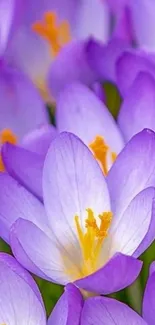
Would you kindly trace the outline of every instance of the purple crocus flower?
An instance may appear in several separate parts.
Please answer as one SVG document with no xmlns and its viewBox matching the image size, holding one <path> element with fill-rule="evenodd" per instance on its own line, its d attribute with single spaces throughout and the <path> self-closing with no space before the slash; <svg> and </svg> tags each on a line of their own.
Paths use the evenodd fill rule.
<svg viewBox="0 0 155 325">
<path fill-rule="evenodd" d="M 7 58 L 6 54 L 12 33 L 16 30 L 16 20 L 17 16 L 16 7 L 16 2 L 10 0 L 6 2 L 2 0 L 0 4 L 0 11 L 3 15 L 0 26 L 1 39 L 0 48 L 0 100 L 1 104 L 0 115 L 0 145 L 7 141 L 13 144 L 17 142 L 20 143 L 23 137 L 29 132 L 43 125 L 48 123 L 48 116 L 44 104 L 37 91 L 30 80 L 19 70 L 14 66 L 8 64 Z"/>
<path fill-rule="evenodd" d="M 71 324 L 80 325 L 117 325 L 147 325 L 147 323 L 134 311 L 124 304 L 114 299 L 102 297 L 95 297 L 89 298 L 83 301 L 82 296 L 77 288 L 70 284 L 66 286 L 64 294 L 61 297 L 55 307 L 48 321 L 48 325 L 73 325 Z"/>
<path fill-rule="evenodd" d="M 89 89 L 84 85 L 77 83 L 71 84 L 61 93 L 57 102 L 56 119 L 57 128 L 59 132 L 66 131 L 72 132 L 80 138 L 88 146 L 89 146 L 100 163 L 105 175 L 107 173 L 117 155 L 123 148 L 126 142 L 130 140 L 134 135 L 145 128 L 149 128 L 155 131 L 155 112 L 154 108 L 155 96 L 155 81 L 151 74 L 147 72 L 140 72 L 129 89 L 124 97 L 116 123 L 103 102 Z"/>
<path fill-rule="evenodd" d="M 16 30 L 12 35 L 6 55 L 9 61 L 12 62 L 26 73 L 37 85 L 47 100 L 47 94 L 46 79 L 48 70 L 54 56 L 69 39 L 84 39 L 91 35 L 104 41 L 108 38 L 109 30 L 109 13 L 107 4 L 99 0 L 94 0 L 90 3 L 86 1 L 64 0 L 66 1 L 58 0 L 47 0 L 45 1 L 39 0 L 31 2 L 33 1 L 22 2 L 21 19 Z M 98 20 L 96 24 L 96 17 L 98 17 Z M 19 9 L 17 5 L 17 10 Z"/>
<path fill-rule="evenodd" d="M 14 324 L 18 325 L 23 324 L 40 325 L 46 325 L 46 316 L 44 307 L 40 292 L 35 282 L 31 276 L 26 272 L 14 258 L 8 254 L 0 253 L 0 284 L 1 282 L 0 291 L 0 302 L 1 300 L 0 309 L 0 324 Z"/>
<path fill-rule="evenodd" d="M 152 207 L 154 200 L 154 184 L 155 180 L 154 171 L 155 136 L 153 131 L 145 130 L 131 139 L 119 155 L 109 173 L 106 182 L 100 167 L 90 151 L 79 138 L 69 133 L 62 133 L 53 140 L 45 160 L 43 174 L 43 194 L 44 206 L 30 193 L 15 180 L 7 174 L 0 174 L 0 225 L 1 236 L 10 243 L 14 254 L 21 264 L 32 272 L 42 277 L 58 283 L 65 284 L 71 281 L 78 287 L 90 291 L 105 294 L 120 290 L 133 282 L 139 273 L 142 263 L 136 259 L 150 244 L 154 238 L 154 211 Z"/>
</svg>

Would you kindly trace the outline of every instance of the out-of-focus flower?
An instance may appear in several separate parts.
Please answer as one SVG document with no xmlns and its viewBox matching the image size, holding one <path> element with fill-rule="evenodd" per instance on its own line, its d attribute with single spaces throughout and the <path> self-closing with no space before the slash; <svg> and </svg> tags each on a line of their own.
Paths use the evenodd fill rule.
<svg viewBox="0 0 155 325">
<path fill-rule="evenodd" d="M 37 1 L 22 1 L 22 11 L 20 24 L 12 36 L 6 55 L 9 61 L 15 64 L 30 76 L 30 77 L 40 89 L 47 100 L 47 94 L 46 79 L 48 70 L 54 56 L 58 54 L 62 47 L 72 39 L 84 39 L 89 36 L 92 35 L 98 39 L 107 40 L 109 33 L 109 16 L 108 7 L 106 3 L 99 0 L 92 0 L 91 3 L 87 1 L 83 1 L 67 0 L 63 1 L 59 0 L 48 0 L 44 1 L 41 0 Z"/>
<path fill-rule="evenodd" d="M 133 41 L 136 46 L 142 48 L 146 48 L 147 50 L 154 51 L 155 47 L 155 42 L 154 38 L 153 33 L 155 26 L 155 2 L 152 0 L 137 0 L 139 1 L 131 0 L 132 1 L 124 0 L 106 0 L 106 2 L 109 6 L 109 8 L 113 17 L 114 22 L 113 27 L 113 34 L 119 35 L 117 36 L 128 39 L 129 41 Z"/>
<path fill-rule="evenodd" d="M 29 132 L 48 123 L 48 116 L 44 104 L 37 91 L 30 80 L 19 70 L 14 66 L 8 63 L 6 53 L 8 49 L 12 33 L 16 31 L 16 20 L 19 15 L 20 11 L 17 7 L 16 1 L 0 1 L 0 11 L 1 15 L 0 32 L 1 39 L 0 46 L 0 101 L 1 105 L 0 110 L 0 146 L 6 142 L 14 143 L 20 143 L 25 135 Z M 0 160 L 0 169 L 3 169 L 3 164 Z"/>
<path fill-rule="evenodd" d="M 143 303 L 143 309 L 142 311 L 143 317 L 146 321 L 148 325 L 150 325 L 154 324 L 155 318 L 155 262 L 153 262 L 150 267 L 150 271 L 149 278 L 148 278 L 144 294 Z"/>
<path fill-rule="evenodd" d="M 0 222 L 1 237 L 10 242 L 13 252 L 22 265 L 35 274 L 55 282 L 63 284 L 72 281 L 79 287 L 89 291 L 106 294 L 119 290 L 130 284 L 137 276 L 141 268 L 141 262 L 135 259 L 150 245 L 154 238 L 154 211 L 152 207 L 154 200 L 154 184 L 155 180 L 154 169 L 155 137 L 153 131 L 145 130 L 138 134 L 130 141 L 119 155 L 108 175 L 106 184 L 102 171 L 88 148 L 75 135 L 68 133 L 63 133 L 54 139 L 49 150 L 45 160 L 43 176 L 43 190 L 44 206 L 30 193 L 7 174 L 0 174 Z"/>
<path fill-rule="evenodd" d="M 1 301 L 0 308 L 0 324 L 14 324 L 18 325 L 22 324 L 41 325 L 46 325 L 46 316 L 42 299 L 38 288 L 36 284 L 31 275 L 26 272 L 14 258 L 7 254 L 0 253 L 0 301 Z"/>
<path fill-rule="evenodd" d="M 70 284 L 66 286 L 64 294 L 61 297 L 55 307 L 48 321 L 48 325 L 73 325 L 71 324 L 80 325 L 102 325 L 125 325 L 147 325 L 145 321 L 134 311 L 124 304 L 114 299 L 102 297 L 95 297 L 87 298 L 84 302 L 80 292 L 74 285 Z"/>
</svg>

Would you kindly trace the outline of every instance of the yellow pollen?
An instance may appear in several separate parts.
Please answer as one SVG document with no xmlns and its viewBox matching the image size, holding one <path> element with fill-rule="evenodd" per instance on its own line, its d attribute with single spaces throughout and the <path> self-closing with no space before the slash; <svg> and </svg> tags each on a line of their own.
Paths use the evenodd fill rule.
<svg viewBox="0 0 155 325">
<path fill-rule="evenodd" d="M 0 144 L 2 145 L 7 142 L 8 142 L 12 144 L 16 144 L 17 142 L 17 138 L 13 132 L 9 129 L 5 129 L 1 131 L 0 134 Z M 1 172 L 5 170 L 5 168 L 2 158 L 1 154 L 0 157 L 0 170 Z"/>
<path fill-rule="evenodd" d="M 49 42 L 52 54 L 52 55 L 56 56 L 64 45 L 68 43 L 71 39 L 69 23 L 66 21 L 62 21 L 59 25 L 57 22 L 57 18 L 56 13 L 52 12 L 46 12 L 43 17 L 43 21 L 39 21 L 35 22 L 32 26 L 33 31 L 34 31 Z"/>
<path fill-rule="evenodd" d="M 81 249 L 83 261 L 82 268 L 82 272 L 83 276 L 86 276 L 92 273 L 97 270 L 98 261 L 102 246 L 104 239 L 107 237 L 109 228 L 112 220 L 112 212 L 104 212 L 100 215 L 98 217 L 100 220 L 100 226 L 98 226 L 92 210 L 91 209 L 87 209 L 88 216 L 85 221 L 85 233 L 80 225 L 80 221 L 78 216 L 75 216 L 75 222 L 78 235 L 78 237 Z"/>
<path fill-rule="evenodd" d="M 89 146 L 93 153 L 95 158 L 100 162 L 103 172 L 105 176 L 108 174 L 108 157 L 109 153 L 110 153 L 112 162 L 114 162 L 117 156 L 118 155 L 114 152 L 110 152 L 110 150 L 109 146 L 107 145 L 102 137 L 98 135 L 95 139 Z"/>
</svg>

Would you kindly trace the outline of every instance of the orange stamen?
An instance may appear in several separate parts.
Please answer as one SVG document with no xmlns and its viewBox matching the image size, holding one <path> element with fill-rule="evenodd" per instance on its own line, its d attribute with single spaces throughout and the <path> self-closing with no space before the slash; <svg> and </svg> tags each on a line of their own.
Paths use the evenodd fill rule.
<svg viewBox="0 0 155 325">
<path fill-rule="evenodd" d="M 52 55 L 56 56 L 59 52 L 61 50 L 62 46 L 69 42 L 71 38 L 70 33 L 70 29 L 69 25 L 67 21 L 64 21 L 59 24 L 57 22 L 57 18 L 56 13 L 52 12 L 46 12 L 43 17 L 43 21 L 39 21 L 34 23 L 32 26 L 33 31 L 34 31 L 49 42 L 52 54 Z"/>
<path fill-rule="evenodd" d="M 0 144 L 2 145 L 7 142 L 8 142 L 12 144 L 16 144 L 17 142 L 17 138 L 13 132 L 9 129 L 5 129 L 1 131 L 0 134 Z M 5 170 L 5 168 L 2 158 L 1 154 L 0 157 L 0 170 L 1 172 Z"/>
<path fill-rule="evenodd" d="M 101 165 L 103 172 L 105 176 L 108 174 L 108 157 L 109 153 L 111 153 L 111 158 L 113 163 L 118 155 L 114 152 L 110 152 L 110 149 L 108 145 L 105 142 L 103 138 L 104 137 L 98 136 L 97 135 L 95 139 L 89 146 L 93 153 L 95 158 L 98 160 Z"/>
</svg>

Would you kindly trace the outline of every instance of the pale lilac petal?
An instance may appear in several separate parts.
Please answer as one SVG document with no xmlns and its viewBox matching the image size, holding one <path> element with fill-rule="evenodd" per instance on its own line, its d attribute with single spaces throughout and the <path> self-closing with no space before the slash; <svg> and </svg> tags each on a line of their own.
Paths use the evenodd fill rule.
<svg viewBox="0 0 155 325">
<path fill-rule="evenodd" d="M 48 123 L 48 117 L 45 106 L 39 94 L 30 80 L 21 72 L 12 67 L 6 66 L 6 63 L 1 62 L 0 72 L 1 70 L 0 79 L 0 104 L 1 102 L 0 111 L 0 130 L 7 128 L 11 129 L 16 136 L 18 141 L 20 141 L 24 135 L 43 124 Z"/>
<path fill-rule="evenodd" d="M 19 325 L 23 323 L 23 319 L 26 324 L 32 324 L 37 325 L 35 324 L 41 325 L 46 324 L 46 318 L 44 309 L 42 303 L 28 282 L 21 275 L 21 270 L 18 276 L 18 265 L 16 270 L 7 264 L 4 259 L 0 260 L 0 298 L 1 302 L 0 307 L 0 324 L 15 324 Z M 15 262 L 14 260 L 14 267 L 16 267 Z"/>
<path fill-rule="evenodd" d="M 4 263 L 14 272 L 20 277 L 31 287 L 38 298 L 42 304 L 43 306 L 43 302 L 41 294 L 38 287 L 36 283 L 32 277 L 18 262 L 15 258 L 8 254 L 1 252 L 0 255 L 0 262 Z"/>
<path fill-rule="evenodd" d="M 126 51 L 120 57 L 117 62 L 116 67 L 116 81 L 120 91 L 124 98 L 127 94 L 129 89 L 133 83 L 138 74 L 142 71 L 143 72 L 149 72 L 154 78 L 155 76 L 155 65 L 152 60 L 148 57 L 147 57 L 145 53 L 132 50 L 133 51 Z"/>
<path fill-rule="evenodd" d="M 73 41 L 63 48 L 57 57 L 52 64 L 48 76 L 48 86 L 51 93 L 56 99 L 60 92 L 69 84 L 74 81 L 78 81 L 89 86 L 97 80 L 96 75 L 90 67 L 87 61 L 87 41 Z"/>
<path fill-rule="evenodd" d="M 130 256 L 127 256 L 120 253 L 117 253 L 104 266 L 93 274 L 81 279 L 75 281 L 74 283 L 80 288 L 88 291 L 93 292 L 100 294 L 110 294 L 110 293 L 118 291 L 130 285 L 138 276 L 141 270 L 142 266 L 142 262 Z"/>
<path fill-rule="evenodd" d="M 83 302 L 82 296 L 80 292 L 74 285 L 70 284 L 68 284 L 65 289 L 65 291 L 58 301 L 53 310 L 48 320 L 48 325 L 79 325 Z"/>
<path fill-rule="evenodd" d="M 3 239 L 9 242 L 9 232 L 12 225 L 18 218 L 21 218 L 33 221 L 43 229 L 47 229 L 45 212 L 42 203 L 29 192 L 14 179 L 6 173 L 0 173 L 0 221 L 2 225 L 0 228 L 0 234 Z"/>
<path fill-rule="evenodd" d="M 125 304 L 111 298 L 99 297 L 94 297 L 86 300 L 82 311 L 81 320 L 81 325 L 147 325 L 145 321 L 134 311 L 126 305 Z"/>
<path fill-rule="evenodd" d="M 155 231 L 154 233 L 155 225 L 155 201 L 153 198 L 152 211 L 152 215 L 151 220 L 148 231 L 144 238 L 134 253 L 133 256 L 137 258 L 138 257 L 149 247 L 154 240 L 155 238 Z"/>
<path fill-rule="evenodd" d="M 87 216 L 86 209 L 91 208 L 96 216 L 97 216 L 104 211 L 110 211 L 110 202 L 106 183 L 102 172 L 98 164 L 90 151 L 79 138 L 70 133 L 64 132 L 59 135 L 52 143 L 45 160 L 43 175 L 43 187 L 45 208 L 47 212 L 49 223 L 55 234 L 64 245 L 65 241 L 67 247 L 72 245 L 76 249 L 80 247 L 77 238 L 77 231 L 75 223 L 75 216 L 78 215 L 83 226 L 85 225 L 85 220 Z"/>
<path fill-rule="evenodd" d="M 129 141 L 132 136 L 146 128 L 153 129 L 151 130 L 155 131 L 155 81 L 153 77 L 149 73 L 141 72 L 137 77 L 129 89 L 127 94 L 124 98 L 124 100 L 119 113 L 118 120 L 118 124 L 123 134 L 125 141 Z"/>
<path fill-rule="evenodd" d="M 10 0 L 6 1 L 5 0 L 1 0 L 0 3 L 0 55 L 1 57 L 6 48 L 8 41 L 11 29 L 13 19 L 14 15 L 14 8 L 15 2 L 14 0 Z"/>
<path fill-rule="evenodd" d="M 108 39 L 110 31 L 110 16 L 109 9 L 107 5 L 106 1 L 102 1 L 94 0 L 90 2 L 89 0 L 82 0 L 79 6 L 78 13 L 77 11 L 76 23 L 73 31 L 77 39 L 84 39 L 90 36 L 92 36 L 97 39 L 99 39 L 102 41 L 106 42 Z M 97 22 L 96 20 L 97 17 Z"/>
<path fill-rule="evenodd" d="M 153 51 L 155 48 L 154 30 L 155 28 L 155 2 L 152 0 L 130 0 L 130 5 L 132 13 L 132 20 L 133 28 L 135 35 L 136 43 L 137 43 L 139 47 L 144 47 L 148 49 Z"/>
<path fill-rule="evenodd" d="M 57 125 L 59 132 L 66 131 L 71 132 L 78 136 L 88 147 L 95 139 L 97 135 L 102 136 L 110 148 L 110 150 L 119 153 L 122 149 L 124 145 L 124 141 L 115 121 L 105 105 L 90 89 L 83 85 L 79 83 L 73 83 L 68 86 L 61 94 L 57 103 L 56 117 Z"/>
<path fill-rule="evenodd" d="M 47 126 L 43 126 L 29 133 L 23 138 L 21 146 L 31 151 L 39 154 L 45 157 L 47 153 L 49 147 L 52 141 L 56 136 L 57 135 L 57 131 L 55 127 L 52 125 L 45 125 Z"/>
<path fill-rule="evenodd" d="M 44 157 L 38 154 L 17 146 L 6 143 L 7 144 L 3 145 L 1 153 L 2 153 L 2 157 L 5 167 L 6 171 L 14 178 L 31 192 L 35 195 L 41 200 L 42 200 L 42 174 L 44 159 Z"/>
<path fill-rule="evenodd" d="M 151 266 L 153 269 L 147 281 L 147 282 L 144 294 L 143 303 L 143 317 L 147 322 L 150 325 L 154 324 L 155 318 L 155 278 L 154 265 L 151 265 Z"/>
<path fill-rule="evenodd" d="M 131 202 L 121 217 L 114 214 L 113 222 L 110 231 L 112 239 L 112 249 L 117 252 L 118 251 L 125 254 L 130 255 L 134 253 L 141 243 L 147 234 L 151 223 L 155 224 L 154 223 L 155 216 L 154 215 L 154 208 L 152 211 L 152 206 L 155 199 L 155 188 L 148 188 L 136 195 L 136 196 Z M 154 241 L 155 235 L 150 238 L 150 233 L 148 240 L 151 244 L 150 240 Z M 143 248 L 147 248 L 145 241 L 145 244 Z M 140 252 L 143 253 L 143 251 Z M 142 246 L 141 249 L 142 251 Z"/>
<path fill-rule="evenodd" d="M 145 129 L 133 137 L 128 143 L 119 155 L 116 160 L 109 172 L 107 178 L 108 188 L 109 188 L 113 213 L 117 215 L 119 219 L 134 197 L 145 188 L 155 185 L 155 134 L 152 130 Z"/>
<path fill-rule="evenodd" d="M 10 240 L 13 253 L 18 261 L 23 264 L 24 267 L 33 273 L 46 279 L 50 279 L 51 281 L 56 282 L 63 285 L 68 283 L 69 279 L 67 273 L 64 268 L 63 259 L 65 250 L 64 249 L 59 242 L 55 240 L 54 234 L 47 234 L 34 224 L 30 221 L 21 219 L 19 219 L 12 225 Z"/>
</svg>

